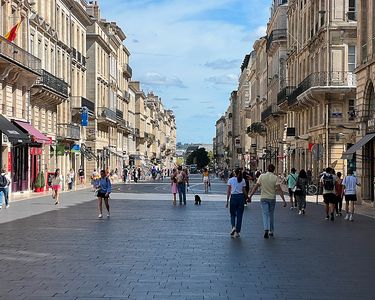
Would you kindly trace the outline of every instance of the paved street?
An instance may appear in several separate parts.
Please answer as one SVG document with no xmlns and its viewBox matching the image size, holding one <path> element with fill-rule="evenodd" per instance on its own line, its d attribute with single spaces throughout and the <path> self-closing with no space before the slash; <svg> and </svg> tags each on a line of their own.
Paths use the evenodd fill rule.
<svg viewBox="0 0 375 300">
<path fill-rule="evenodd" d="M 301 216 L 277 205 L 276 239 L 263 240 L 260 206 L 255 200 L 245 212 L 241 239 L 231 239 L 229 235 L 230 225 L 228 212 L 224 207 L 225 196 L 216 194 L 203 195 L 202 206 L 193 206 L 193 195 L 189 195 L 187 206 L 171 206 L 171 196 L 166 194 L 165 184 L 140 184 L 129 193 L 124 193 L 121 185 L 115 187 L 111 202 L 112 219 L 97 220 L 96 202 L 93 198 L 93 193 L 87 190 L 63 195 L 61 207 L 55 207 L 50 197 L 28 200 L 12 203 L 11 208 L 0 212 L 0 237 L 2 241 L 0 251 L 0 299 L 216 299 L 373 299 L 374 289 L 373 280 L 375 241 L 372 237 L 375 227 L 374 219 L 357 215 L 355 222 L 349 223 L 340 218 L 335 223 L 323 221 L 322 206 L 309 203 L 306 216 Z M 225 190 L 225 184 L 216 182 L 217 189 Z M 140 193 L 148 189 L 149 193 Z"/>
</svg>

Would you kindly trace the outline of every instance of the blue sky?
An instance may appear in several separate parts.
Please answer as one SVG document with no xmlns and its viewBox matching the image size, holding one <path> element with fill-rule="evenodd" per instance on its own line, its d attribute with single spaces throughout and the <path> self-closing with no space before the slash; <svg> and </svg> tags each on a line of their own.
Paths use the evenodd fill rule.
<svg viewBox="0 0 375 300">
<path fill-rule="evenodd" d="M 237 89 L 241 63 L 245 55 L 250 52 L 254 41 L 265 33 L 271 0 L 100 0 L 102 18 L 117 22 L 126 34 L 125 44 L 131 53 L 130 64 L 133 69 L 133 80 L 140 80 L 144 92 L 152 91 L 161 97 L 165 106 L 175 112 L 177 124 L 177 142 L 196 142 L 211 143 L 215 133 L 215 122 L 227 108 L 231 91 Z"/>
</svg>

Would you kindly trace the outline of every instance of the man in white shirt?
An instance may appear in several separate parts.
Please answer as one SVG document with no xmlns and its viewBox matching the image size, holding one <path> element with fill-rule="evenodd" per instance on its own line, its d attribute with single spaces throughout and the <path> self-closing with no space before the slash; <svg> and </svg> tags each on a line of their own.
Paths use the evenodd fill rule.
<svg viewBox="0 0 375 300">
<path fill-rule="evenodd" d="M 0 181 L 0 210 L 2 207 L 2 198 L 4 194 L 5 202 L 5 207 L 8 208 L 9 208 L 9 188 L 11 181 L 11 180 L 8 174 L 6 173 L 4 169 L 1 170 Z"/>
</svg>

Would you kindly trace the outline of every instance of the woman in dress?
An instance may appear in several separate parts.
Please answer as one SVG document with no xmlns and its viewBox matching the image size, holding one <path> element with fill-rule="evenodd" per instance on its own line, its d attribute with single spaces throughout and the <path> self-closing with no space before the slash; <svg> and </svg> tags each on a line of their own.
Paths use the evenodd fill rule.
<svg viewBox="0 0 375 300">
<path fill-rule="evenodd" d="M 205 193 L 208 193 L 208 188 L 210 183 L 209 178 L 209 172 L 207 168 L 204 168 L 203 174 L 202 177 L 202 181 L 203 179 Z"/>
<path fill-rule="evenodd" d="M 62 177 L 60 174 L 60 169 L 56 169 L 54 176 L 52 180 L 52 188 L 53 192 L 52 194 L 52 198 L 55 199 L 55 205 L 59 204 L 60 203 L 59 200 L 60 191 L 62 187 L 63 178 Z"/>
<path fill-rule="evenodd" d="M 172 175 L 171 178 L 171 183 L 173 198 L 173 205 L 176 205 L 176 194 L 178 193 L 177 182 L 177 173 L 176 169 L 173 169 Z"/>
</svg>

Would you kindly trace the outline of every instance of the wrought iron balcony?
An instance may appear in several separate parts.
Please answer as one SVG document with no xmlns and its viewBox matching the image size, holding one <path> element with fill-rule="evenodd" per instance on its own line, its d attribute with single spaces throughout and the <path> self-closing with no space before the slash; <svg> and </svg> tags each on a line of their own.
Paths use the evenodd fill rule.
<svg viewBox="0 0 375 300">
<path fill-rule="evenodd" d="M 341 72 L 323 72 L 313 73 L 308 76 L 301 82 L 297 88 L 293 90 L 293 91 L 288 98 L 288 105 L 294 105 L 297 101 L 297 97 L 311 88 L 316 87 L 356 87 L 356 75 L 349 72 Z"/>
<path fill-rule="evenodd" d="M 276 29 L 271 32 L 272 33 L 268 36 L 267 41 L 266 48 L 267 52 L 271 46 L 271 45 L 274 41 L 285 40 L 287 39 L 287 29 Z"/>
<path fill-rule="evenodd" d="M 103 118 L 107 120 L 112 120 L 110 121 L 115 122 L 117 121 L 116 112 L 108 108 L 104 107 L 98 107 L 97 110 L 97 115 L 99 118 Z"/>
<path fill-rule="evenodd" d="M 122 120 L 124 119 L 124 115 L 123 111 L 122 111 L 118 109 L 116 109 L 116 116 L 117 120 Z"/>
<path fill-rule="evenodd" d="M 131 78 L 132 76 L 132 68 L 128 65 L 130 64 L 125 63 L 124 66 L 124 74 L 128 77 L 126 78 Z"/>
<path fill-rule="evenodd" d="M 95 110 L 95 103 L 88 99 L 84 97 L 80 96 L 72 96 L 71 98 L 70 96 L 71 102 L 71 108 L 76 109 L 80 109 L 83 107 L 87 107 L 89 111 L 90 114 L 94 114 Z"/>
<path fill-rule="evenodd" d="M 80 126 L 75 124 L 58 124 L 57 127 L 57 135 L 58 139 L 63 140 L 80 140 Z"/>
<path fill-rule="evenodd" d="M 286 101 L 292 92 L 295 88 L 296 87 L 288 86 L 286 87 L 285 87 L 278 93 L 277 98 L 277 104 L 279 105 Z"/>
<path fill-rule="evenodd" d="M 261 120 L 262 122 L 266 119 L 272 115 L 272 107 L 271 105 L 267 107 L 261 114 Z"/>
<path fill-rule="evenodd" d="M 64 80 L 60 79 L 43 69 L 41 71 L 40 69 L 41 77 L 36 81 L 35 85 L 38 85 L 43 86 L 51 90 L 56 93 L 65 98 L 68 98 L 68 84 Z"/>
<path fill-rule="evenodd" d="M 8 40 L 1 36 L 0 37 L 0 58 L 4 58 L 23 67 L 30 69 L 36 73 L 40 74 L 41 64 L 41 60 L 23 49 L 13 43 L 9 42 Z"/>
</svg>

